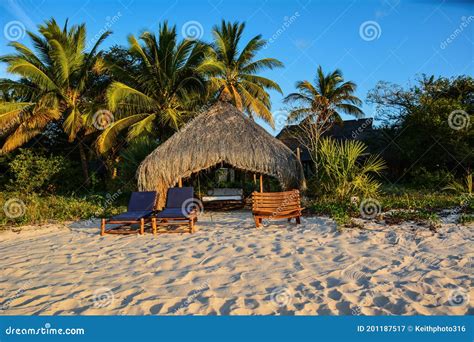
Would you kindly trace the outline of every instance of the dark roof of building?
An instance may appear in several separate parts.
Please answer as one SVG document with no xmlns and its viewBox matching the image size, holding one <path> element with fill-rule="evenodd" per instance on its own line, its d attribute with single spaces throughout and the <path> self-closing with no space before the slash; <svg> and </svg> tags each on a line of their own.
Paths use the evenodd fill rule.
<svg viewBox="0 0 474 342">
<path fill-rule="evenodd" d="M 365 118 L 363 119 L 347 120 L 338 125 L 335 125 L 323 136 L 332 137 L 339 140 L 355 139 L 353 140 L 363 140 L 368 133 L 372 131 L 373 119 L 371 118 Z M 297 147 L 300 147 L 300 156 L 302 162 L 311 160 L 309 153 L 306 148 L 304 148 L 295 136 L 296 131 L 299 126 L 297 125 L 290 125 L 285 127 L 284 127 L 276 137 L 289 147 L 292 151 L 296 151 Z"/>
</svg>

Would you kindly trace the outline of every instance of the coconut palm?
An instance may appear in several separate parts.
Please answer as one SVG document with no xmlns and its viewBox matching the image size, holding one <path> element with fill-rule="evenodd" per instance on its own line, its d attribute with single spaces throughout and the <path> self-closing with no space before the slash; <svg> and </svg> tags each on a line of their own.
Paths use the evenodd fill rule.
<svg viewBox="0 0 474 342">
<path fill-rule="evenodd" d="M 158 36 L 150 32 L 143 33 L 140 37 L 143 45 L 132 35 L 128 38 L 129 44 L 129 53 L 133 55 L 136 65 L 137 72 L 132 74 L 116 64 L 109 66 L 116 79 L 121 80 L 112 83 L 107 91 L 107 98 L 109 109 L 114 112 L 117 120 L 100 135 L 97 141 L 97 147 L 99 152 L 103 153 L 111 149 L 122 131 L 128 130 L 127 139 L 129 141 L 141 135 L 158 135 L 169 134 L 170 128 L 175 130 L 192 114 L 193 104 L 199 100 L 198 94 L 205 94 L 205 83 L 203 77 L 197 72 L 197 68 L 204 58 L 207 46 L 199 42 L 186 39 L 177 41 L 176 26 L 170 27 L 166 22 L 159 26 Z"/>
<path fill-rule="evenodd" d="M 86 39 L 86 29 L 84 24 L 68 28 L 67 20 L 62 29 L 55 20 L 51 19 L 44 24 L 39 26 L 39 35 L 28 32 L 33 45 L 33 50 L 18 42 L 13 42 L 9 45 L 15 49 L 15 53 L 0 57 L 0 61 L 7 63 L 7 72 L 21 77 L 19 81 L 4 79 L 0 80 L 0 89 L 8 89 L 10 96 L 10 101 L 6 101 L 7 95 L 0 103 L 0 126 L 5 137 L 0 153 L 7 153 L 21 146 L 45 130 L 48 124 L 56 121 L 61 122 L 62 126 L 70 141 L 78 143 L 86 184 L 88 180 L 87 160 L 82 138 L 90 129 L 92 115 L 95 111 L 93 98 L 97 95 L 90 93 L 91 83 L 96 75 L 102 71 L 100 55 L 97 51 L 99 46 L 111 32 L 103 33 L 96 42 L 91 51 L 85 53 Z"/>
<path fill-rule="evenodd" d="M 342 121 L 341 114 L 344 113 L 354 116 L 358 118 L 363 116 L 363 111 L 358 107 L 363 103 L 354 93 L 356 90 L 356 84 L 350 81 L 344 81 L 342 73 L 339 69 L 325 75 L 320 65 L 317 71 L 317 75 L 313 84 L 307 80 L 303 81 L 297 81 L 296 86 L 298 92 L 292 93 L 285 97 L 284 102 L 287 103 L 298 104 L 297 108 L 291 111 L 288 120 L 292 122 L 304 120 L 309 120 L 315 122 L 331 124 Z"/>
<path fill-rule="evenodd" d="M 271 107 L 270 97 L 266 90 L 275 90 L 282 93 L 278 84 L 270 79 L 257 75 L 260 71 L 284 66 L 279 60 L 272 58 L 255 59 L 256 55 L 264 46 L 266 42 L 258 35 L 252 38 L 245 46 L 241 47 L 242 41 L 242 35 L 245 27 L 245 23 L 233 23 L 222 21 L 221 25 L 213 28 L 214 39 L 211 52 L 199 70 L 209 74 L 210 90 L 221 100 L 231 101 L 239 110 L 247 112 L 252 119 L 254 115 L 268 122 L 273 128 L 273 119 L 270 111 Z"/>
<path fill-rule="evenodd" d="M 299 123 L 298 128 L 294 134 L 295 138 L 304 146 L 307 148 L 314 163 L 316 173 L 318 173 L 319 167 L 319 162 L 318 151 L 321 138 L 334 124 L 342 122 L 341 114 L 346 113 L 354 116 L 358 118 L 364 115 L 359 107 L 363 102 L 353 94 L 357 88 L 354 82 L 344 80 L 342 73 L 339 69 L 325 75 L 320 65 L 317 71 L 317 75 L 313 84 L 307 80 L 303 81 L 297 81 L 296 86 L 298 92 L 292 93 L 285 97 L 284 102 L 295 106 L 288 115 L 288 121 Z"/>
</svg>

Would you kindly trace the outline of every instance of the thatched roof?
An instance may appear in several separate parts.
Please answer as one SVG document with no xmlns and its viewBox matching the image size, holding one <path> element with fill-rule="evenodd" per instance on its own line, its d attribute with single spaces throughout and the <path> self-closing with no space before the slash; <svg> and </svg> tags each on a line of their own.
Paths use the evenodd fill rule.
<svg viewBox="0 0 474 342">
<path fill-rule="evenodd" d="M 239 169 L 272 176 L 276 178 L 284 189 L 299 188 L 304 187 L 304 178 L 302 165 L 293 152 L 280 141 L 272 136 L 260 126 L 248 118 L 236 108 L 228 103 L 220 102 L 210 107 L 208 111 L 200 114 L 169 139 L 157 148 L 142 162 L 137 171 L 139 190 L 157 190 L 159 197 L 157 207 L 163 207 L 165 202 L 167 189 L 177 184 L 179 178 L 186 178 L 199 171 L 207 169 L 223 162 Z"/>
</svg>

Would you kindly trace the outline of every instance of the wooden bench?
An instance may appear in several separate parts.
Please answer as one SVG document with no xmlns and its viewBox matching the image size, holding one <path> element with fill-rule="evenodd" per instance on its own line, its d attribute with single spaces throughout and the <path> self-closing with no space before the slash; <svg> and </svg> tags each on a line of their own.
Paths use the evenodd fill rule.
<svg viewBox="0 0 474 342">
<path fill-rule="evenodd" d="M 252 211 L 257 229 L 261 226 L 263 219 L 275 220 L 280 219 L 288 219 L 290 222 L 292 218 L 296 218 L 296 223 L 300 224 L 301 213 L 303 209 L 300 205 L 300 195 L 299 190 L 290 190 L 292 191 L 267 193 L 261 192 L 252 192 Z"/>
<path fill-rule="evenodd" d="M 244 204 L 243 189 L 237 188 L 214 188 L 216 189 L 209 190 L 206 196 L 202 196 L 201 200 L 206 208 L 228 208 L 237 207 L 235 208 L 243 207 Z"/>
</svg>

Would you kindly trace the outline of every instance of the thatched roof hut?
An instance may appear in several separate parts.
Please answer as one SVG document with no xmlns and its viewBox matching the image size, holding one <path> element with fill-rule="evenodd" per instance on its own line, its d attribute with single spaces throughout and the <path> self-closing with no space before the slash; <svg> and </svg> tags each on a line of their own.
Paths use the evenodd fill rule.
<svg viewBox="0 0 474 342">
<path fill-rule="evenodd" d="M 139 167 L 137 172 L 139 189 L 143 191 L 157 190 L 159 196 L 157 206 L 160 208 L 164 206 L 167 189 L 176 185 L 179 179 L 188 177 L 197 172 L 210 168 L 223 162 L 241 170 L 268 175 L 276 178 L 284 189 L 304 187 L 304 178 L 302 165 L 293 152 L 280 141 L 272 136 L 260 126 L 250 119 L 229 103 L 220 102 L 210 107 L 208 111 L 200 114 L 174 135 L 148 155 Z"/>
</svg>

